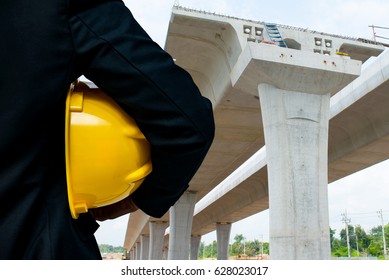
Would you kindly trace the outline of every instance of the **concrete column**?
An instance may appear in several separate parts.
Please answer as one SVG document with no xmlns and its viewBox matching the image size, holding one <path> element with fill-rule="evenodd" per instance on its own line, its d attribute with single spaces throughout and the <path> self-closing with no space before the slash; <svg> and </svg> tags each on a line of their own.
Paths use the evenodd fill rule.
<svg viewBox="0 0 389 280">
<path fill-rule="evenodd" d="M 176 203 L 170 210 L 170 226 L 169 245 L 168 260 L 188 260 L 190 252 L 190 241 L 192 225 L 195 202 L 196 202 L 196 193 L 190 192 L 185 192 L 181 197 Z"/>
<path fill-rule="evenodd" d="M 220 260 L 228 260 L 229 254 L 229 244 L 231 228 L 231 223 L 218 223 L 216 224 L 217 238 L 218 250 L 217 255 L 217 259 Z"/>
<path fill-rule="evenodd" d="M 134 246 L 131 250 L 130 255 L 131 258 L 129 259 L 134 260 L 136 259 L 136 249 Z"/>
<path fill-rule="evenodd" d="M 362 62 L 338 56 L 329 56 L 303 51 L 248 42 L 231 72 L 231 80 L 234 87 L 247 93 L 260 96 L 268 166 L 270 229 L 270 253 L 272 259 L 328 259 L 330 255 L 328 210 L 327 199 L 327 158 L 329 107 L 330 95 L 337 92 L 359 76 Z"/>
<path fill-rule="evenodd" d="M 149 246 L 150 240 L 149 236 L 143 235 L 141 237 L 141 246 L 140 259 L 143 260 L 148 260 L 149 258 Z"/>
<path fill-rule="evenodd" d="M 201 236 L 191 236 L 191 243 L 190 250 L 191 248 L 190 260 L 197 260 L 198 258 L 199 249 L 201 238 Z"/>
<path fill-rule="evenodd" d="M 149 256 L 149 260 L 162 260 L 163 258 L 163 249 L 165 233 L 167 226 L 168 228 L 168 223 L 166 222 L 149 222 L 150 236 Z"/>
<path fill-rule="evenodd" d="M 162 259 L 163 260 L 168 260 L 168 256 L 169 248 L 168 247 L 164 247 L 163 249 L 162 256 L 163 254 Z"/>
<path fill-rule="evenodd" d="M 136 242 L 135 247 L 135 260 L 140 260 L 141 252 L 141 246 L 140 242 Z"/>
<path fill-rule="evenodd" d="M 270 234 L 270 253 L 272 259 L 330 259 L 330 248 L 328 206 L 327 185 L 328 185 L 327 170 L 329 108 L 330 94 L 313 94 L 283 90 L 267 84 L 259 84 L 259 91 L 267 151 L 269 192 Z"/>
</svg>

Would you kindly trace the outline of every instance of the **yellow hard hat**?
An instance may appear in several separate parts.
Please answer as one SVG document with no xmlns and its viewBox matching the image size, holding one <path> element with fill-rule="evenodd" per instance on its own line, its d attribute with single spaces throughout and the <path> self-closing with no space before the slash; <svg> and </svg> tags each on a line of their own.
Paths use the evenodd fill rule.
<svg viewBox="0 0 389 280">
<path fill-rule="evenodd" d="M 133 119 L 126 114 L 113 100 L 97 88 L 90 88 L 82 83 L 72 84 L 69 90 L 66 103 L 66 127 L 65 135 L 67 188 L 69 204 L 72 217 L 76 220 L 80 213 L 85 213 L 91 208 L 95 208 L 111 204 L 126 198 L 138 188 L 145 178 L 152 170 L 149 144 Z"/>
</svg>

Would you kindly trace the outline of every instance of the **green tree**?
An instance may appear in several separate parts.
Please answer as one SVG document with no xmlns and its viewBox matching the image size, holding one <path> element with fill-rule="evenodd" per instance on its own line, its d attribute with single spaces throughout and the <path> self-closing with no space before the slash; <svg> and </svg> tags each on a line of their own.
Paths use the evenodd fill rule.
<svg viewBox="0 0 389 280">
<path fill-rule="evenodd" d="M 348 226 L 349 240 L 350 248 L 357 250 L 356 241 L 354 227 L 355 226 L 349 225 Z M 342 229 L 340 232 L 341 244 L 342 246 L 347 247 L 347 236 L 346 229 Z"/>
<path fill-rule="evenodd" d="M 263 253 L 269 255 L 269 243 L 267 242 L 260 242 L 259 240 L 256 240 L 252 241 L 246 242 L 246 253 L 247 255 L 252 257 L 260 255 Z"/>
<path fill-rule="evenodd" d="M 254 256 L 258 255 L 260 247 L 260 244 L 258 240 L 253 240 L 255 241 L 246 241 L 245 244 L 245 251 L 246 255 L 250 257 L 254 257 Z"/>
<path fill-rule="evenodd" d="M 264 242 L 263 245 L 263 253 L 269 255 L 270 254 L 269 243 L 270 242 Z"/>
<path fill-rule="evenodd" d="M 386 241 L 389 241 L 389 223 L 384 226 L 385 234 Z"/>
<path fill-rule="evenodd" d="M 233 243 L 239 243 L 240 245 L 245 238 L 242 234 L 238 234 L 234 237 L 234 241 L 236 241 Z"/>
<path fill-rule="evenodd" d="M 125 248 L 120 246 L 116 247 L 112 246 L 113 245 L 103 244 L 99 244 L 99 249 L 101 253 L 125 253 L 126 251 L 126 249 Z"/>
<path fill-rule="evenodd" d="M 383 249 L 382 230 L 382 226 L 377 226 L 372 228 L 368 233 L 359 225 L 355 226 L 349 225 L 348 231 L 349 229 L 350 250 L 351 256 L 358 256 L 358 252 L 359 250 L 359 256 L 375 256 L 382 259 L 383 257 Z M 332 256 L 337 257 L 348 257 L 346 229 L 342 229 L 340 232 L 340 239 L 336 238 L 335 235 L 336 231 L 330 228 L 331 250 Z M 387 247 L 389 247 L 389 223 L 384 226 L 385 232 L 385 236 Z"/>
<path fill-rule="evenodd" d="M 384 253 L 383 251 L 384 247 L 383 245 L 382 230 L 382 226 L 380 225 L 381 226 L 373 227 L 370 232 L 371 234 L 371 242 L 369 246 L 368 250 L 371 255 L 377 256 L 383 258 Z M 384 226 L 384 233 L 386 245 L 386 246 L 388 250 L 389 242 L 389 223 L 385 225 Z"/>
<path fill-rule="evenodd" d="M 256 239 L 254 241 L 250 241 L 247 243 L 247 247 L 248 247 L 250 251 L 249 252 L 249 256 L 256 256 L 261 254 L 261 249 L 262 245 L 260 241 Z"/>
<path fill-rule="evenodd" d="M 359 225 L 355 227 L 355 232 L 358 243 L 358 247 L 360 252 L 366 254 L 367 254 L 368 248 L 371 242 L 371 238 L 360 225 Z"/>
<path fill-rule="evenodd" d="M 332 252 L 332 255 L 336 257 L 348 257 L 348 248 L 344 246 L 340 246 L 339 248 Z M 350 253 L 351 257 L 358 257 L 358 253 L 357 250 L 353 249 L 350 249 Z"/>
<path fill-rule="evenodd" d="M 332 243 L 331 246 L 331 251 L 334 252 L 335 252 L 342 247 L 344 246 L 341 246 L 341 243 L 339 239 L 335 238 Z"/>
<path fill-rule="evenodd" d="M 359 226 L 355 226 L 349 225 L 349 233 L 350 249 L 350 253 L 351 257 L 355 257 L 360 256 L 362 252 L 367 252 L 367 248 L 370 244 L 370 240 L 368 236 L 364 230 Z M 347 238 L 346 230 L 342 229 L 340 232 L 340 240 L 335 237 L 336 230 L 330 228 L 331 252 L 332 256 L 337 257 L 348 257 Z M 358 241 L 358 246 L 356 245 Z"/>
<path fill-rule="evenodd" d="M 205 243 L 204 242 L 200 242 L 198 253 L 198 259 L 203 259 L 203 255 L 205 247 Z"/>
<path fill-rule="evenodd" d="M 336 230 L 330 228 L 330 238 L 331 250 L 333 249 L 334 243 L 336 239 L 335 236 Z"/>
<path fill-rule="evenodd" d="M 203 242 L 200 243 L 199 252 L 199 259 L 216 258 L 217 258 L 217 241 L 213 241 L 211 244 L 207 245 Z"/>
<path fill-rule="evenodd" d="M 234 256 L 238 256 L 243 254 L 244 252 L 244 247 L 243 240 L 246 238 L 241 234 L 237 234 L 234 238 L 234 242 L 231 246 L 231 255 Z"/>
<path fill-rule="evenodd" d="M 378 241 L 372 240 L 368 248 L 368 251 L 369 255 L 375 256 L 379 257 L 383 255 L 382 246 L 382 242 Z"/>
<path fill-rule="evenodd" d="M 335 236 L 336 230 L 331 228 L 330 226 L 330 238 L 331 244 L 332 242 L 335 238 Z"/>
<path fill-rule="evenodd" d="M 382 241 L 382 226 L 380 225 L 376 227 L 374 227 L 372 228 L 370 232 L 370 233 L 374 240 L 378 240 L 377 241 L 381 239 Z"/>
</svg>

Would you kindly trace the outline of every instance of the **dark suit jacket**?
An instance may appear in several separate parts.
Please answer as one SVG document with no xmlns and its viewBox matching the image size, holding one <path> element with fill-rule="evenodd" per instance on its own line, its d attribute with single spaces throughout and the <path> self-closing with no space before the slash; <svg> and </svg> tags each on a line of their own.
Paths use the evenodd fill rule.
<svg viewBox="0 0 389 280">
<path fill-rule="evenodd" d="M 84 213 L 77 221 L 71 218 L 67 201 L 64 150 L 64 109 L 66 93 L 70 83 L 83 74 L 114 99 L 135 119 L 152 146 L 153 171 L 134 194 L 133 199 L 142 210 L 151 216 L 160 217 L 169 209 L 186 189 L 189 182 L 201 163 L 213 139 L 214 127 L 210 101 L 203 98 L 188 73 L 175 65 L 170 56 L 147 36 L 121 1 L 110 0 L 2 0 L 0 6 L 0 215 L 0 259 L 94 259 L 100 256 L 93 234 L 97 225 L 90 215 Z"/>
</svg>

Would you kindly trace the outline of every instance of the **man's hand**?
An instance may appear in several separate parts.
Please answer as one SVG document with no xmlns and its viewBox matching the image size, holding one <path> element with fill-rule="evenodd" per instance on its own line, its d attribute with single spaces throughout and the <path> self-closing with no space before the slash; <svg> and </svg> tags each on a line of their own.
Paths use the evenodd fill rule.
<svg viewBox="0 0 389 280">
<path fill-rule="evenodd" d="M 139 209 L 138 208 L 132 200 L 130 196 L 126 198 L 113 204 L 97 208 L 91 209 L 89 209 L 89 210 L 91 214 L 96 220 L 100 221 L 104 221 L 108 219 L 114 219 L 126 214 L 137 211 Z"/>
</svg>

